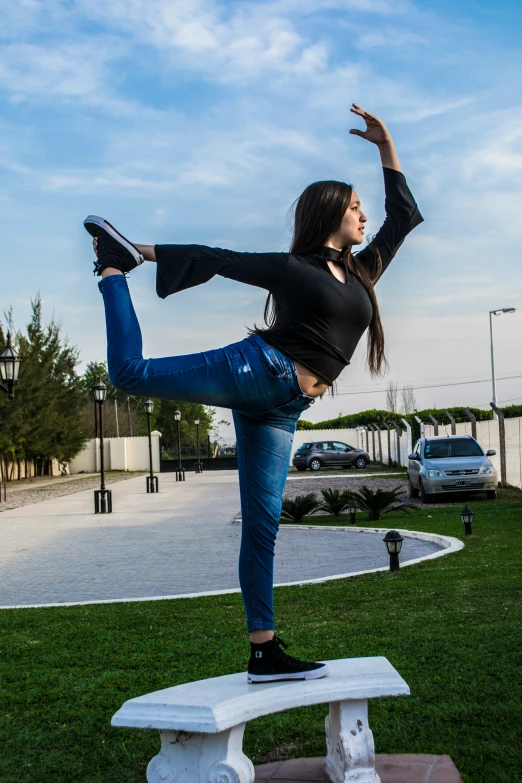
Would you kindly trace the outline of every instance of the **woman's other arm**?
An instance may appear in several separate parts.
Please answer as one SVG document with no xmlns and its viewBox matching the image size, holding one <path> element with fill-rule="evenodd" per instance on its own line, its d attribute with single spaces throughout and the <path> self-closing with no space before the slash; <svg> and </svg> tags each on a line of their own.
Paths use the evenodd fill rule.
<svg viewBox="0 0 522 783">
<path fill-rule="evenodd" d="M 155 252 L 157 267 L 156 290 L 159 297 L 164 298 L 178 292 L 205 283 L 216 275 L 272 291 L 285 273 L 288 253 L 255 253 L 241 252 L 199 245 L 155 245 Z"/>
</svg>

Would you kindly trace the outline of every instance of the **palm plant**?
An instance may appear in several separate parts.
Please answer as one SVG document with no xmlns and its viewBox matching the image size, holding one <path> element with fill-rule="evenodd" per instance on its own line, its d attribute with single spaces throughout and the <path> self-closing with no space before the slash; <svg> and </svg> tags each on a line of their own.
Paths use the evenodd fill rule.
<svg viewBox="0 0 522 783">
<path fill-rule="evenodd" d="M 318 510 L 324 511 L 335 516 L 339 516 L 352 499 L 352 493 L 346 490 L 341 492 L 339 489 L 326 489 L 321 491 L 323 497 L 323 501 Z"/>
<path fill-rule="evenodd" d="M 351 497 L 355 502 L 360 510 L 366 512 L 369 520 L 374 521 L 379 520 L 382 515 L 394 511 L 408 512 L 413 506 L 399 502 L 399 496 L 404 490 L 400 486 L 388 491 L 378 489 L 374 491 L 364 484 L 358 492 L 353 492 L 349 493 Z"/>
<path fill-rule="evenodd" d="M 298 524 L 303 522 L 304 517 L 312 514 L 319 509 L 320 504 L 314 492 L 303 495 L 297 495 L 293 500 L 286 498 L 283 500 L 282 511 L 282 516 L 289 519 L 294 523 Z"/>
</svg>

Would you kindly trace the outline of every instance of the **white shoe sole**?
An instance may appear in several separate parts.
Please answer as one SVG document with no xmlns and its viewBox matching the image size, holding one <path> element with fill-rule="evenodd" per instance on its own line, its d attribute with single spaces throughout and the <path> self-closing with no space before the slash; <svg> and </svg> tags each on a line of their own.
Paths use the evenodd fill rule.
<svg viewBox="0 0 522 783">
<path fill-rule="evenodd" d="M 138 265 L 143 264 L 145 259 L 142 254 L 115 229 L 106 220 L 101 217 L 93 215 L 89 215 L 84 221 L 84 225 L 87 231 L 93 236 L 95 235 L 90 227 L 94 225 L 101 228 L 114 239 L 120 243 L 132 256 Z"/>
<path fill-rule="evenodd" d="M 283 674 L 265 675 L 247 674 L 248 683 L 281 681 L 288 680 L 308 680 L 321 678 L 329 674 L 329 667 L 325 665 L 321 667 L 321 668 L 294 674 Z"/>
</svg>

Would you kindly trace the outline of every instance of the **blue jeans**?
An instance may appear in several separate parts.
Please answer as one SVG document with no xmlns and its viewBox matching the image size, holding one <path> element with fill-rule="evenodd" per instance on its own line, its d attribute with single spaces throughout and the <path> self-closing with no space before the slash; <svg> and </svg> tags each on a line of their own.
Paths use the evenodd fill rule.
<svg viewBox="0 0 522 783">
<path fill-rule="evenodd" d="M 129 394 L 213 405 L 232 409 L 237 439 L 242 520 L 242 534 L 239 563 L 239 579 L 247 617 L 247 630 L 274 629 L 273 600 L 273 564 L 275 543 L 296 423 L 301 414 L 314 400 L 300 389 L 294 363 L 291 359 L 267 343 L 257 334 L 223 348 L 194 354 L 154 359 L 143 359 L 141 331 L 132 303 L 126 279 L 123 275 L 111 275 L 98 282 L 105 304 L 108 350 L 108 369 L 111 382 L 116 388 Z"/>
</svg>

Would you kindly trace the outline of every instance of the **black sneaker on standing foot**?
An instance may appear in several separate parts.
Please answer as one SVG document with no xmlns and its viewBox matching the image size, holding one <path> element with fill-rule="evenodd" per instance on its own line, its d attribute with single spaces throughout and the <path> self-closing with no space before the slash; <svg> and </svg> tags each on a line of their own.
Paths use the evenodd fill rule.
<svg viewBox="0 0 522 783">
<path fill-rule="evenodd" d="M 145 260 L 142 254 L 104 218 L 90 214 L 84 221 L 85 228 L 92 236 L 98 240 L 97 251 L 97 259 L 94 263 L 94 274 L 101 275 L 102 270 L 108 267 L 116 268 L 125 274 L 142 264 Z"/>
<path fill-rule="evenodd" d="M 261 644 L 250 642 L 251 650 L 251 655 L 248 666 L 248 683 L 254 683 L 287 680 L 303 680 L 314 679 L 323 677 L 329 673 L 328 667 L 323 663 L 301 661 L 283 652 L 288 646 L 279 636 L 275 635 L 272 639 Z"/>
</svg>

